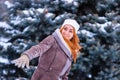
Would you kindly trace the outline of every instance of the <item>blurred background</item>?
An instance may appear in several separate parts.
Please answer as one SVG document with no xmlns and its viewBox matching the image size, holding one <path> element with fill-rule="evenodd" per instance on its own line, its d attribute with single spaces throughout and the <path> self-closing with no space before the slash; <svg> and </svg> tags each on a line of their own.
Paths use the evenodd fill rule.
<svg viewBox="0 0 120 80">
<path fill-rule="evenodd" d="M 11 63 L 11 61 L 19 57 L 23 51 L 27 50 L 28 49 L 32 46 L 37 44 L 47 36 L 51 34 L 55 29 L 60 27 L 63 22 L 66 18 L 72 18 L 77 20 L 80 25 L 81 26 L 79 30 L 78 35 L 80 39 L 80 45 L 83 47 L 77 60 L 77 64 L 73 63 L 72 68 L 69 75 L 69 80 L 120 80 L 120 0 L 0 0 L 0 80 L 29 80 L 34 70 L 36 69 L 38 61 L 37 60 L 38 58 L 33 59 L 30 63 L 30 69 L 23 68 L 25 69 L 18 68 Z"/>
</svg>

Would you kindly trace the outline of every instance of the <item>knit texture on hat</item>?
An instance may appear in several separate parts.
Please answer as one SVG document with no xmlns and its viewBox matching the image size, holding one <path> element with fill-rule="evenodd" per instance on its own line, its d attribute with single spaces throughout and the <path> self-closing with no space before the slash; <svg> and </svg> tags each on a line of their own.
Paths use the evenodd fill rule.
<svg viewBox="0 0 120 80">
<path fill-rule="evenodd" d="M 76 20 L 71 19 L 67 19 L 63 22 L 62 27 L 67 24 L 68 24 L 74 27 L 76 31 L 77 32 L 80 27 Z"/>
</svg>

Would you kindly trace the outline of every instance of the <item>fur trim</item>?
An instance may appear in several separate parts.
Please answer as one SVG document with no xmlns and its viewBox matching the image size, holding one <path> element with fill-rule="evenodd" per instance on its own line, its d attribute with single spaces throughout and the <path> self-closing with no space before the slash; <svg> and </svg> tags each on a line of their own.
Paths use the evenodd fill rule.
<svg viewBox="0 0 120 80">
<path fill-rule="evenodd" d="M 66 54 L 71 58 L 72 58 L 72 54 L 70 49 L 69 48 L 69 47 L 65 41 L 64 40 L 60 32 L 60 29 L 56 29 L 54 33 L 53 34 L 53 35 L 56 39 L 59 44 Z"/>
</svg>

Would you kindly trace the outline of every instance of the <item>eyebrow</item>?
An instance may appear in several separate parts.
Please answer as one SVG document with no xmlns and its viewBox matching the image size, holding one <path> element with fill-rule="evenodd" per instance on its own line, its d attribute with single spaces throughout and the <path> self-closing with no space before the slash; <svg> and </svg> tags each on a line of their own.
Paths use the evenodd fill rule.
<svg viewBox="0 0 120 80">
<path fill-rule="evenodd" d="M 70 30 L 73 30 L 73 27 L 71 25 L 72 29 L 71 27 Z M 64 26 L 64 28 L 70 27 L 68 26 Z"/>
</svg>

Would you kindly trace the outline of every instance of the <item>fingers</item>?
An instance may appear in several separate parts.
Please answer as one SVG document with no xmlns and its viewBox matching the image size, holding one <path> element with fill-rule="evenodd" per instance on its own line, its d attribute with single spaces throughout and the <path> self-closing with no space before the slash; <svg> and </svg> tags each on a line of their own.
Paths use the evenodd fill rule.
<svg viewBox="0 0 120 80">
<path fill-rule="evenodd" d="M 28 69 L 29 67 L 29 61 L 27 61 L 26 66 Z"/>
<path fill-rule="evenodd" d="M 15 63 L 15 66 L 18 66 L 20 62 L 18 59 Z"/>
<path fill-rule="evenodd" d="M 19 69 L 21 67 L 24 62 L 23 61 L 19 61 L 17 65 Z"/>
<path fill-rule="evenodd" d="M 15 60 L 15 67 L 16 65 L 19 69 L 23 63 L 23 60 L 21 58 L 17 58 L 19 59 Z"/>
<path fill-rule="evenodd" d="M 12 59 L 11 63 L 15 64 L 17 60 L 17 59 L 13 60 Z"/>
<path fill-rule="evenodd" d="M 24 68 L 26 64 L 26 61 L 23 61 L 23 63 L 21 65 L 22 68 Z"/>
<path fill-rule="evenodd" d="M 25 59 L 15 59 L 17 60 L 13 60 L 12 63 L 14 63 L 16 67 L 17 66 L 19 69 L 20 67 L 23 68 L 26 66 L 28 69 L 29 67 L 29 60 Z"/>
<path fill-rule="evenodd" d="M 21 68 L 19 67 L 24 68 L 27 63 L 27 61 L 19 60 L 21 61 L 16 61 L 18 62 L 14 65 L 18 66 L 18 68 Z"/>
</svg>

